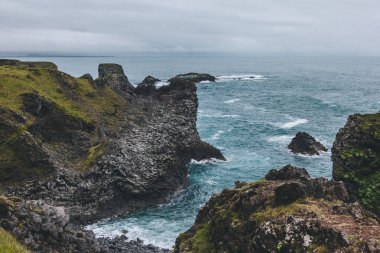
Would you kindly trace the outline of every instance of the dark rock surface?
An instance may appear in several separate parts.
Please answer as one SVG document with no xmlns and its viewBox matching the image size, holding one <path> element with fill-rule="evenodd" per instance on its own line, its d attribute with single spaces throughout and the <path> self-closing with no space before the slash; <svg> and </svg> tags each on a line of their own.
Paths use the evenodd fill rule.
<svg viewBox="0 0 380 253">
<path fill-rule="evenodd" d="M 208 81 L 213 82 L 216 80 L 216 77 L 209 74 L 195 73 L 187 73 L 185 74 L 180 74 L 168 80 L 169 83 L 171 83 L 175 81 L 176 80 L 184 80 L 191 81 L 197 83 L 204 81 Z"/>
<path fill-rule="evenodd" d="M 345 182 L 348 188 L 352 201 L 359 200 L 367 207 L 373 210 L 380 216 L 380 113 L 362 115 L 358 114 L 350 116 L 346 124 L 338 133 L 332 149 L 333 171 L 333 178 L 336 180 L 341 180 Z"/>
<path fill-rule="evenodd" d="M 316 141 L 314 137 L 313 137 L 307 133 L 303 132 L 298 132 L 291 142 L 288 146 L 289 149 L 294 153 L 298 154 L 315 155 L 319 155 L 321 150 L 322 151 L 326 152 L 327 150 L 320 142 Z"/>
<path fill-rule="evenodd" d="M 99 71 L 99 77 L 95 81 L 96 84 L 103 87 L 108 85 L 121 94 L 128 93 L 132 95 L 134 90 L 134 87 L 129 81 L 123 70 L 122 66 L 118 64 L 104 63 L 103 64 L 99 64 L 98 73 Z"/>
<path fill-rule="evenodd" d="M 140 84 L 152 85 L 153 83 L 153 85 L 158 82 L 160 81 L 160 80 L 152 76 L 148 75 L 149 76 L 146 76 L 142 82 Z"/>
<path fill-rule="evenodd" d="M 348 194 L 343 182 L 331 181 L 323 178 L 311 179 L 305 170 L 290 166 L 286 166 L 278 171 L 273 170 L 265 177 L 269 180 L 262 180 L 252 183 L 239 183 L 235 189 L 224 190 L 219 194 L 212 197 L 206 205 L 200 210 L 192 228 L 178 237 L 174 252 L 185 252 L 189 253 L 204 252 L 299 252 L 380 252 L 380 225 L 374 214 L 368 211 L 360 204 L 348 202 Z"/>
<path fill-rule="evenodd" d="M 116 253 L 120 252 L 143 253 L 167 253 L 168 250 L 160 249 L 151 245 L 144 245 L 142 241 L 127 241 L 126 236 L 117 237 L 112 239 L 108 238 L 96 238 L 92 232 L 84 230 L 70 223 L 70 215 L 66 212 L 64 207 L 53 206 L 46 204 L 43 200 L 33 201 L 23 201 L 17 198 L 7 198 L 0 195 L 0 225 L 5 229 L 9 231 L 21 242 L 29 249 L 35 252 L 47 252 L 81 253 L 85 252 L 98 253 Z"/>
<path fill-rule="evenodd" d="M 104 87 L 94 87 L 94 95 L 86 99 L 90 101 L 108 94 L 115 101 L 125 101 L 126 105 L 119 105 L 101 115 L 96 114 L 91 122 L 83 115 L 73 116 L 58 104 L 36 93 L 25 93 L 20 96 L 23 107 L 22 115 L 9 111 L 0 117 L 5 117 L 3 122 L 4 128 L 0 133 L 3 140 L 22 129 L 20 135 L 0 147 L 6 149 L 13 147 L 16 157 L 20 157 L 19 164 L 23 182 L 4 191 L 9 195 L 19 196 L 24 199 L 36 200 L 43 199 L 47 204 L 66 207 L 72 221 L 80 223 L 87 222 L 160 203 L 184 185 L 187 177 L 187 165 L 192 159 L 199 160 L 213 158 L 225 160 L 220 151 L 200 139 L 196 126 L 197 109 L 198 105 L 195 82 L 183 80 L 173 81 L 170 85 L 162 87 L 143 97 L 135 96 L 120 90 L 120 86 L 114 83 L 114 78 L 127 78 L 120 65 L 102 63 L 99 67 L 99 79 L 107 81 Z M 70 77 L 73 83 L 68 82 L 64 74 L 52 72 L 58 78 L 57 82 L 62 82 L 61 91 L 56 95 L 65 94 L 67 85 L 77 87 L 74 78 Z M 0 179 L 4 179 L 12 171 L 17 172 L 13 161 L 8 164 L 0 163 Z M 83 98 L 73 93 L 71 88 L 67 95 L 72 99 L 79 99 L 79 106 L 84 106 Z M 38 180 L 23 176 L 31 172 L 38 174 Z M 86 112 L 99 105 L 95 104 L 91 107 L 85 108 Z M 33 118 L 25 127 L 26 121 L 26 119 Z M 111 93 L 108 89 L 114 90 L 116 94 Z M 72 105 L 63 104 L 67 107 Z"/>
</svg>

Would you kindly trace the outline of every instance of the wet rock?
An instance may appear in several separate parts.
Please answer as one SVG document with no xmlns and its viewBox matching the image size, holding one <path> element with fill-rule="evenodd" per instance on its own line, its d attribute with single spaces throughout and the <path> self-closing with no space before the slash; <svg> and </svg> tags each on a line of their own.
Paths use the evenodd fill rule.
<svg viewBox="0 0 380 253">
<path fill-rule="evenodd" d="M 146 76 L 142 82 L 139 84 L 153 85 L 158 82 L 160 81 L 160 80 L 152 76 L 148 75 L 149 76 Z"/>
<path fill-rule="evenodd" d="M 187 73 L 185 74 L 180 74 L 168 80 L 169 83 L 171 83 L 175 80 L 185 80 L 197 83 L 204 81 L 208 81 L 213 82 L 216 80 L 216 77 L 209 74 L 193 73 Z"/>
<path fill-rule="evenodd" d="M 320 142 L 316 141 L 314 137 L 313 137 L 307 133 L 303 132 L 298 132 L 291 142 L 288 146 L 289 149 L 294 153 L 298 154 L 315 155 L 319 155 L 321 150 L 322 151 L 326 152 L 327 150 Z"/>
</svg>

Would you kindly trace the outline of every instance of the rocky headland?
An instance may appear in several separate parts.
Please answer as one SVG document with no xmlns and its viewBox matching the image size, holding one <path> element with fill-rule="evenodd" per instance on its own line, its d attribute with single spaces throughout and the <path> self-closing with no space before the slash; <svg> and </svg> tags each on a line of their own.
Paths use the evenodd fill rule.
<svg viewBox="0 0 380 253">
<path fill-rule="evenodd" d="M 322 178 L 311 178 L 306 170 L 288 165 L 278 170 L 270 170 L 264 179 L 252 183 L 236 182 L 234 189 L 225 190 L 221 193 L 212 197 L 206 205 L 199 212 L 194 225 L 189 230 L 178 237 L 176 243 L 175 252 L 208 252 L 212 253 L 229 252 L 380 252 L 380 220 L 379 216 L 380 204 L 380 162 L 380 123 L 380 113 L 350 116 L 346 125 L 338 133 L 332 150 L 333 168 L 333 180 Z"/>
<path fill-rule="evenodd" d="M 90 249 L 76 246 L 77 240 L 82 241 L 88 240 L 90 244 L 97 245 L 93 235 L 84 235 L 79 225 L 107 217 L 157 204 L 163 202 L 186 183 L 187 173 L 187 165 L 192 158 L 197 161 L 210 158 L 225 159 L 219 150 L 201 140 L 196 129 L 197 106 L 198 105 L 195 82 L 186 80 L 174 80 L 167 86 L 141 93 L 130 83 L 121 66 L 116 64 L 99 64 L 99 77 L 95 79 L 87 73 L 78 79 L 59 71 L 55 64 L 44 62 L 24 62 L 13 60 L 0 60 L 0 183 L 5 205 L 1 223 L 3 227 L 14 235 L 32 250 L 44 252 L 55 250 L 62 252 L 102 252 L 102 248 Z M 66 245 L 65 251 L 59 244 Z M 53 226 L 44 225 L 46 221 Z"/>
</svg>

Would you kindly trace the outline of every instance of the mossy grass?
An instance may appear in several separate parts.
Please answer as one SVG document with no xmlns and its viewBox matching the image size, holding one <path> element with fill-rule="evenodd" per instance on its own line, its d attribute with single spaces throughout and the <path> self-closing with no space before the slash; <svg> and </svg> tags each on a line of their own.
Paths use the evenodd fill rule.
<svg viewBox="0 0 380 253">
<path fill-rule="evenodd" d="M 216 253 L 215 247 L 213 245 L 210 238 L 209 224 L 204 224 L 199 228 L 194 236 L 191 240 L 191 243 L 193 251 L 199 253 Z"/>
<path fill-rule="evenodd" d="M 0 253 L 30 253 L 30 251 L 24 246 L 19 242 L 16 239 L 16 238 L 2 228 L 0 228 Z"/>
<path fill-rule="evenodd" d="M 52 102 L 61 109 L 68 115 L 78 118 L 88 123 L 96 121 L 102 116 L 114 116 L 116 106 L 122 108 L 125 106 L 125 100 L 117 94 L 109 87 L 99 88 L 95 87 L 86 79 L 75 78 L 71 76 L 55 70 L 40 68 L 40 69 L 15 66 L 0 66 L 0 106 L 22 113 L 22 99 L 21 94 L 31 92 L 36 93 Z"/>
</svg>

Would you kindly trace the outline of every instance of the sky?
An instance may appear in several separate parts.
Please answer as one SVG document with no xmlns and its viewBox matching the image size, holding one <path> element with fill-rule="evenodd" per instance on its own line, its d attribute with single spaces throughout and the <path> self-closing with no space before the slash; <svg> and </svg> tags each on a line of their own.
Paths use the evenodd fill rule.
<svg viewBox="0 0 380 253">
<path fill-rule="evenodd" d="M 380 0 L 374 0 L 0 0 L 0 52 L 47 52 L 108 55 L 136 52 L 227 52 L 267 54 L 347 55 L 357 55 L 380 56 Z"/>
</svg>

